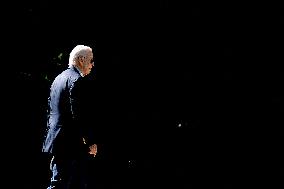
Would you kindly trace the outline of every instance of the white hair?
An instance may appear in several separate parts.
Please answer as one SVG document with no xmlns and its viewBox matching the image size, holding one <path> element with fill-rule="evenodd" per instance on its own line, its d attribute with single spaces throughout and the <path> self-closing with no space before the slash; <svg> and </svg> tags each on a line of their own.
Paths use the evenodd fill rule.
<svg viewBox="0 0 284 189">
<path fill-rule="evenodd" d="M 78 57 L 82 57 L 87 58 L 90 54 L 91 52 L 92 54 L 92 48 L 88 46 L 82 45 L 77 45 L 77 46 L 73 48 L 73 49 L 70 53 L 69 58 L 69 62 L 68 66 L 70 67 L 77 64 Z"/>
</svg>

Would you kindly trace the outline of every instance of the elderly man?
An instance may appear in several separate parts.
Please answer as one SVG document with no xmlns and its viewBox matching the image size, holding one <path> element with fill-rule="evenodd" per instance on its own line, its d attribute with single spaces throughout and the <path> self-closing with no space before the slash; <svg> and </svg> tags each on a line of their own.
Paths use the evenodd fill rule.
<svg viewBox="0 0 284 189">
<path fill-rule="evenodd" d="M 48 104 L 47 127 L 46 134 L 44 139 L 42 151 L 49 154 L 51 158 L 50 166 L 51 172 L 51 181 L 48 189 L 79 189 L 87 187 L 86 174 L 86 163 L 90 156 L 95 156 L 97 152 L 97 147 L 93 134 L 89 132 L 87 126 L 83 124 L 82 105 L 81 100 L 82 96 L 81 85 L 85 76 L 89 74 L 94 66 L 94 59 L 92 50 L 89 46 L 77 45 L 71 52 L 69 58 L 69 64 L 68 68 L 58 75 L 53 82 L 50 89 L 50 95 L 48 99 Z"/>
</svg>

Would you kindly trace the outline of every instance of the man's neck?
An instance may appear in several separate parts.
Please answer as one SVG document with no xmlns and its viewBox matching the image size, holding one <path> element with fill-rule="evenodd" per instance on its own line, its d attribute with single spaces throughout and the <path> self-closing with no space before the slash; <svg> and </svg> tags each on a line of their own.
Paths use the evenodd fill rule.
<svg viewBox="0 0 284 189">
<path fill-rule="evenodd" d="M 74 65 L 74 68 L 77 69 L 81 76 L 84 77 L 84 75 L 81 71 L 78 66 Z"/>
</svg>

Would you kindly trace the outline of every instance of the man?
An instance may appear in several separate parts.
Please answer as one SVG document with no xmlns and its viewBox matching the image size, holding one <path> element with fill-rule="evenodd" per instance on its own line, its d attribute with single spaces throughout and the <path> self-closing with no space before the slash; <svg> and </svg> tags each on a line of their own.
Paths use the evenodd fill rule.
<svg viewBox="0 0 284 189">
<path fill-rule="evenodd" d="M 90 73 L 94 65 L 94 62 L 92 48 L 82 45 L 77 45 L 71 52 L 69 58 L 69 64 L 68 68 L 58 75 L 54 80 L 51 86 L 48 101 L 47 131 L 44 140 L 42 151 L 51 155 L 50 170 L 51 168 L 51 181 L 48 189 L 79 189 L 87 187 L 86 176 L 86 163 L 90 156 L 96 156 L 97 150 L 97 146 L 94 141 L 93 133 L 90 132 L 88 127 L 84 124 L 85 122 L 82 108 L 83 108 L 81 99 L 84 98 L 82 88 L 82 84 L 84 81 L 84 77 Z"/>
</svg>

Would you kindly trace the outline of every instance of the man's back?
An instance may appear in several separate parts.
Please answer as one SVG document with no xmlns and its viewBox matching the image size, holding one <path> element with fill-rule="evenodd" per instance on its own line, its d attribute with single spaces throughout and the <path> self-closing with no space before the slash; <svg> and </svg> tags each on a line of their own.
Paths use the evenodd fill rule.
<svg viewBox="0 0 284 189">
<path fill-rule="evenodd" d="M 76 109 L 75 104 L 76 95 L 72 92 L 75 86 L 75 82 L 81 77 L 77 70 L 73 66 L 60 74 L 55 78 L 51 86 L 50 91 L 50 95 L 48 99 L 48 110 L 47 125 L 48 123 L 46 139 L 43 146 L 43 152 L 53 153 L 54 151 L 62 153 L 71 150 L 70 148 L 74 148 L 74 145 L 80 143 L 80 133 L 77 131 L 76 124 L 74 108 Z"/>
</svg>

